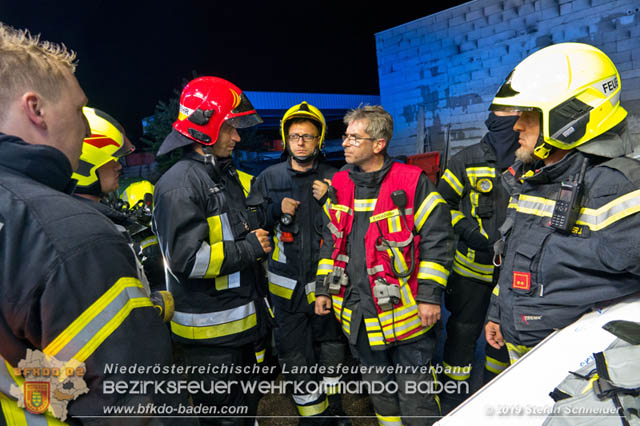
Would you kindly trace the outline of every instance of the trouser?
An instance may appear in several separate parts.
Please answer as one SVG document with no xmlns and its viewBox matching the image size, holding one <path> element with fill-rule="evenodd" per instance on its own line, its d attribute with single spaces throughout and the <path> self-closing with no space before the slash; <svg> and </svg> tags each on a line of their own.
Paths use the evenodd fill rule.
<svg viewBox="0 0 640 426">
<path fill-rule="evenodd" d="M 462 276 L 452 271 L 448 281 L 444 299 L 446 308 L 451 314 L 446 323 L 447 338 L 444 349 L 443 362 L 443 373 L 442 380 L 454 380 L 458 385 L 460 390 L 469 389 L 469 380 L 471 376 L 471 368 L 473 363 L 476 343 L 483 329 L 492 290 L 492 285 Z M 467 395 L 458 395 L 459 399 L 464 399 Z M 459 386 L 463 382 L 467 382 L 466 386 Z"/>
<path fill-rule="evenodd" d="M 379 424 L 383 426 L 394 426 L 405 425 L 409 426 L 430 425 L 439 419 L 440 411 L 435 392 L 428 392 L 435 389 L 435 380 L 431 367 L 431 360 L 435 351 L 436 343 L 435 333 L 432 329 L 424 335 L 417 338 L 381 351 L 375 351 L 371 349 L 363 322 L 359 327 L 356 345 L 350 345 L 353 356 L 359 360 L 364 370 L 362 374 L 363 381 L 373 390 L 383 385 L 384 391 L 370 392 L 370 396 Z M 401 367 L 419 367 L 419 370 L 405 369 Z M 390 372 L 388 367 L 393 367 L 394 372 Z"/>
<path fill-rule="evenodd" d="M 195 409 L 201 406 L 206 410 L 213 412 L 210 407 L 216 406 L 215 412 L 220 414 L 200 417 L 200 425 L 237 426 L 254 426 L 260 394 L 243 388 L 243 384 L 249 384 L 257 380 L 258 376 L 253 371 L 239 373 L 230 367 L 248 367 L 252 370 L 257 361 L 253 343 L 239 347 L 224 347 L 175 344 L 176 363 L 186 366 L 185 380 L 202 383 L 205 391 L 189 393 Z M 231 386 L 220 392 L 208 392 L 212 384 L 223 383 Z M 204 367 L 198 370 L 198 366 Z M 228 412 L 228 416 L 223 415 Z"/>
<path fill-rule="evenodd" d="M 485 347 L 485 366 L 483 383 L 486 384 L 507 368 L 510 364 L 509 354 L 506 345 L 499 350 L 492 347 L 488 343 Z"/>
<path fill-rule="evenodd" d="M 300 370 L 314 366 L 336 366 L 345 362 L 346 344 L 338 323 L 333 315 L 318 316 L 311 312 L 289 312 L 276 306 L 275 313 L 276 327 L 274 331 L 275 341 L 279 361 L 282 367 L 286 380 L 305 384 L 302 388 L 304 393 L 297 392 L 292 395 L 301 419 L 300 424 L 326 425 L 330 420 L 326 416 L 342 413 L 341 399 L 337 393 L 341 376 L 338 374 L 321 376 Z M 294 369 L 299 372 L 294 373 Z"/>
</svg>

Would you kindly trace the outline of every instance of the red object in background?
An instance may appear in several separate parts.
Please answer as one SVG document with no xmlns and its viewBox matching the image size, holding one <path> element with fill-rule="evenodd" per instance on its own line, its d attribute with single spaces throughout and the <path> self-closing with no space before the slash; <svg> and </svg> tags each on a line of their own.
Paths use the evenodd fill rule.
<svg viewBox="0 0 640 426">
<path fill-rule="evenodd" d="M 427 175 L 431 181 L 435 184 L 437 183 L 438 177 L 439 172 L 441 171 L 439 166 L 440 162 L 440 154 L 439 150 L 434 152 L 429 152 L 421 154 L 417 154 L 413 155 L 407 157 L 407 163 L 419 167 L 424 170 Z"/>
</svg>

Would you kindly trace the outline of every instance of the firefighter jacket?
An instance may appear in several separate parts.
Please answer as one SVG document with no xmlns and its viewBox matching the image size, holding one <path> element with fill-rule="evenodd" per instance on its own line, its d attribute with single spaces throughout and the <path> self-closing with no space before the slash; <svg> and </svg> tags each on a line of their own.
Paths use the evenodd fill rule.
<svg viewBox="0 0 640 426">
<path fill-rule="evenodd" d="M 509 197 L 508 193 L 500 181 L 502 170 L 497 168 L 495 150 L 484 140 L 479 143 L 464 149 L 451 159 L 438 185 L 438 191 L 451 207 L 451 221 L 458 239 L 453 265 L 453 271 L 462 276 L 493 285 L 494 273 L 492 244 L 501 237 L 498 229 L 504 221 Z"/>
<path fill-rule="evenodd" d="M 640 162 L 624 157 L 608 160 L 590 156 L 574 150 L 557 163 L 527 172 L 518 161 L 504 175 L 504 181 L 511 191 L 507 222 L 513 225 L 503 227 L 506 241 L 498 286 L 494 290 L 488 314 L 488 320 L 499 323 L 505 341 L 513 347 L 530 347 L 538 343 L 555 329 L 563 328 L 578 319 L 582 314 L 607 302 L 640 290 L 638 279 L 640 275 L 640 215 L 636 214 L 640 209 Z M 584 190 L 576 223 L 568 235 L 551 228 L 551 218 L 558 198 L 562 182 L 577 179 L 584 160 L 588 161 L 584 181 Z"/>
<path fill-rule="evenodd" d="M 171 329 L 175 340 L 185 344 L 228 346 L 238 347 L 258 341 L 266 332 L 266 318 L 264 274 L 258 260 L 264 253 L 250 225 L 245 198 L 248 194 L 251 176 L 236 170 L 230 159 L 217 161 L 216 167 L 205 163 L 205 157 L 191 151 L 163 175 L 154 188 L 153 228 L 167 263 L 167 286 L 175 298 L 175 313 L 171 322 Z"/>
<path fill-rule="evenodd" d="M 256 178 L 252 191 L 258 191 L 271 201 L 267 216 L 267 227 L 271 232 L 273 249 L 268 264 L 268 286 L 272 302 L 276 308 L 281 307 L 290 312 L 313 312 L 313 303 L 315 299 L 315 281 L 323 228 L 328 222 L 328 202 L 322 204 L 313 197 L 312 186 L 315 180 L 331 179 L 336 170 L 323 161 L 316 160 L 310 170 L 303 172 L 292 170 L 291 159 L 288 157 L 287 161 L 271 166 L 265 170 Z M 280 223 L 282 199 L 286 197 L 300 201 L 292 224 L 287 226 Z M 285 242 L 282 237 L 283 232 L 288 232 L 293 241 Z"/>
<path fill-rule="evenodd" d="M 38 351 L 54 358 L 65 366 L 85 364 L 86 373 L 83 378 L 89 388 L 87 393 L 68 403 L 68 416 L 103 416 L 102 407 L 111 405 L 136 406 L 149 403 L 177 405 L 188 401 L 178 395 L 103 393 L 103 383 L 132 379 L 113 365 L 169 366 L 172 362 L 170 335 L 143 290 L 136 269 L 135 256 L 125 240 L 106 217 L 69 195 L 75 184 L 71 179 L 72 170 L 65 155 L 50 146 L 28 144 L 15 137 L 0 134 L 0 269 L 0 391 L 1 409 L 8 424 L 13 420 L 45 422 L 44 416 L 30 414 L 19 407 L 10 392 L 11 384 L 18 385 L 24 379 L 13 372 L 27 356 L 27 350 Z M 102 424 L 119 424 L 121 419 L 103 419 Z M 146 419 L 132 420 L 133 424 L 146 423 Z M 172 425 L 175 419 L 161 420 Z M 138 379 L 151 378 L 141 374 Z M 76 418 L 77 424 L 85 420 Z"/>
<path fill-rule="evenodd" d="M 364 173 L 358 167 L 336 173 L 332 182 L 338 198 L 331 201 L 331 222 L 327 228 L 318 268 L 317 293 L 329 296 L 328 281 L 345 273 L 348 278 L 337 294 L 331 295 L 335 314 L 351 344 L 355 344 L 360 323 L 364 322 L 370 346 L 375 350 L 384 350 L 389 346 L 423 336 L 427 331 L 418 316 L 417 302 L 439 304 L 442 292 L 447 282 L 451 260 L 453 238 L 448 207 L 424 173 L 418 168 L 394 162 L 387 157 L 382 169 L 376 172 Z M 400 287 L 400 297 L 393 309 L 383 310 L 372 289 L 378 283 Z M 407 199 L 403 215 L 391 196 L 391 192 L 403 189 Z M 392 268 L 401 273 L 409 276 L 398 278 Z"/>
</svg>

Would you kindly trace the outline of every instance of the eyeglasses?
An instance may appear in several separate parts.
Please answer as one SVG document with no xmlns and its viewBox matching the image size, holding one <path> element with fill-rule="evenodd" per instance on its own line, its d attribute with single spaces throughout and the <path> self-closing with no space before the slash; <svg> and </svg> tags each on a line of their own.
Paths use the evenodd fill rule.
<svg viewBox="0 0 640 426">
<path fill-rule="evenodd" d="M 365 137 L 361 137 L 353 134 L 348 135 L 343 133 L 342 138 L 343 142 L 347 141 L 348 140 L 350 145 L 354 146 L 355 147 L 359 147 L 361 144 L 363 140 L 369 140 L 374 141 L 378 138 Z"/>
<path fill-rule="evenodd" d="M 288 140 L 295 143 L 299 141 L 301 139 L 306 143 L 312 142 L 320 136 L 316 136 L 309 134 L 289 134 L 288 136 Z"/>
</svg>

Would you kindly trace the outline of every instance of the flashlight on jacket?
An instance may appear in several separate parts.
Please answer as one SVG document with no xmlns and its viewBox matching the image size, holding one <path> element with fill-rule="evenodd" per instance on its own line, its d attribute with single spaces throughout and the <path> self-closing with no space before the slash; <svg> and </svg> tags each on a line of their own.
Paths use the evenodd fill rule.
<svg viewBox="0 0 640 426">
<path fill-rule="evenodd" d="M 292 215 L 287 213 L 283 213 L 280 218 L 280 224 L 286 227 L 289 226 L 293 223 L 293 219 L 294 219 Z M 293 233 L 292 232 L 282 231 L 281 234 L 280 239 L 281 241 L 286 243 L 290 243 L 294 241 Z"/>
</svg>

